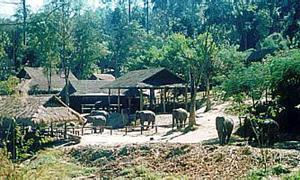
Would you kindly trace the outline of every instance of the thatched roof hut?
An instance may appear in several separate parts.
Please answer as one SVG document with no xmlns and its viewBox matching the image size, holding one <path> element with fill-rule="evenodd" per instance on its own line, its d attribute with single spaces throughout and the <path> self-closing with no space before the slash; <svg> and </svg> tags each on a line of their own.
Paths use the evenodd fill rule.
<svg viewBox="0 0 300 180">
<path fill-rule="evenodd" d="M 103 74 L 93 73 L 90 78 L 90 80 L 101 80 L 110 81 L 114 81 L 115 79 L 115 77 L 111 74 Z"/>
<path fill-rule="evenodd" d="M 176 87 L 185 87 L 185 83 L 186 83 L 183 79 L 178 76 L 170 71 L 164 68 L 155 68 L 151 69 L 148 69 L 132 71 L 127 73 L 114 81 L 111 82 L 106 85 L 105 84 L 102 88 L 120 89 L 141 88 L 156 88 L 171 87 L 169 88 Z"/>
<path fill-rule="evenodd" d="M 112 81 L 94 80 L 78 80 L 76 81 L 71 81 L 69 86 L 68 87 L 68 92 L 70 96 L 69 100 L 70 102 L 70 107 L 78 112 L 88 112 L 92 109 L 91 108 L 95 103 L 100 101 L 105 104 L 108 104 L 108 98 L 110 95 L 110 99 L 112 103 L 117 101 L 118 91 L 119 90 L 115 89 L 110 90 L 106 88 L 101 87 L 105 86 L 111 82 Z M 125 101 L 126 100 L 122 100 L 126 97 L 133 97 L 139 95 L 139 94 L 138 90 L 134 89 L 124 89 L 120 90 L 121 101 Z M 61 98 L 65 94 L 66 88 L 65 86 L 64 88 L 60 93 Z M 90 106 L 87 109 L 83 106 Z"/>
<path fill-rule="evenodd" d="M 27 80 L 30 80 L 29 85 L 29 94 L 44 94 L 48 93 L 48 87 L 49 85 L 46 70 L 40 67 L 36 68 L 37 67 L 24 67 L 20 72 L 18 75 L 19 78 Z M 61 91 L 65 85 L 65 79 L 63 73 L 59 71 L 54 71 L 53 69 L 51 77 L 51 91 L 49 91 L 53 94 L 57 93 Z M 70 72 L 69 79 L 73 81 L 78 79 Z"/>
<path fill-rule="evenodd" d="M 6 119 L 15 119 L 18 124 L 28 125 L 37 124 L 63 123 L 68 122 L 77 122 L 82 123 L 85 119 L 76 112 L 63 103 L 62 101 L 55 96 L 12 96 L 4 99 L 4 100 L 0 105 L 0 117 Z"/>
</svg>

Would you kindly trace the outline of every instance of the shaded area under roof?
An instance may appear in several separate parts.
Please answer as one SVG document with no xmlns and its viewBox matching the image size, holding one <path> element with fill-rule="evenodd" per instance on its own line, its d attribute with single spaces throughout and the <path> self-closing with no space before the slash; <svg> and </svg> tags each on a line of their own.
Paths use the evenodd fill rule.
<svg viewBox="0 0 300 180">
<path fill-rule="evenodd" d="M 107 86 L 112 81 L 96 80 L 79 80 L 75 81 L 72 81 L 70 82 L 69 91 L 70 96 L 108 96 L 109 92 L 109 89 L 103 87 Z M 123 96 L 134 96 L 139 94 L 138 90 L 132 89 L 127 90 L 123 89 L 120 90 L 120 95 Z M 114 89 L 112 89 L 110 93 L 111 96 L 117 96 L 118 94 L 118 90 Z M 63 95 L 65 88 L 64 88 L 60 95 Z"/>
<path fill-rule="evenodd" d="M 47 92 L 48 90 L 48 81 L 47 77 L 46 72 L 43 68 L 39 67 L 24 67 L 17 76 L 20 78 L 30 79 L 30 83 L 29 84 L 31 93 L 32 92 Z M 62 73 L 58 71 L 52 71 L 51 80 L 51 89 L 56 92 L 62 90 L 65 85 L 65 78 L 64 78 Z M 77 78 L 70 72 L 69 76 L 69 80 L 77 80 Z"/>
<path fill-rule="evenodd" d="M 119 78 L 101 87 L 104 88 L 108 88 L 115 89 L 119 88 L 123 89 L 138 88 L 150 88 L 171 87 L 185 87 L 185 83 L 186 83 L 183 79 L 178 76 L 170 71 L 164 68 L 155 68 L 151 69 L 148 69 L 132 71 L 125 74 Z"/>
</svg>

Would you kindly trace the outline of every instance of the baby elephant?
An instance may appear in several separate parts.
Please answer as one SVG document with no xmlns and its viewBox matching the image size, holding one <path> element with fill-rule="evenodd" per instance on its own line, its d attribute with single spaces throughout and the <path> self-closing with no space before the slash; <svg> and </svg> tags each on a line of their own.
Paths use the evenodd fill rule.
<svg viewBox="0 0 300 180">
<path fill-rule="evenodd" d="M 173 109 L 172 116 L 172 128 L 175 126 L 175 122 L 177 127 L 178 129 L 180 126 L 180 128 L 185 126 L 187 117 L 188 117 L 188 112 L 184 109 L 181 108 L 177 109 Z"/>
<path fill-rule="evenodd" d="M 136 119 L 140 119 L 140 122 L 142 126 L 144 126 L 144 122 L 147 121 L 148 121 L 148 125 L 147 130 L 149 127 L 151 122 L 152 124 L 152 128 L 154 128 L 155 120 L 155 113 L 151 111 L 147 110 L 143 110 L 145 111 L 136 111 Z"/>
<path fill-rule="evenodd" d="M 233 130 L 234 124 L 233 120 L 229 118 L 227 119 L 226 119 L 223 117 L 216 117 L 216 127 L 218 134 L 220 145 L 228 144 L 231 134 Z"/>
</svg>

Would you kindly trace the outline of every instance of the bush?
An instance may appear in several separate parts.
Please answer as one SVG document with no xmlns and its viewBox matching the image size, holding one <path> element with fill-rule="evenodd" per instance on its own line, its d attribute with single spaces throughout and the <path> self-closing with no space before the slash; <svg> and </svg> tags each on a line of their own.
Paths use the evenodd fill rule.
<svg viewBox="0 0 300 180">
<path fill-rule="evenodd" d="M 0 95 L 10 95 L 14 93 L 15 93 L 15 91 L 19 81 L 17 77 L 13 76 L 11 76 L 7 79 L 9 80 L 4 81 L 0 81 Z"/>
</svg>

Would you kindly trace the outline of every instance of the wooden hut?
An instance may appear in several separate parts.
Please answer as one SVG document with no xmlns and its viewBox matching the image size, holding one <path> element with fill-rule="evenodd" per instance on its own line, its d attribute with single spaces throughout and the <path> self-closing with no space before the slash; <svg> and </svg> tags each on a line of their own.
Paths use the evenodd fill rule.
<svg viewBox="0 0 300 180">
<path fill-rule="evenodd" d="M 17 124 L 24 126 L 32 126 L 40 124 L 46 125 L 50 125 L 52 123 L 60 123 L 75 122 L 82 123 L 84 122 L 84 118 L 80 116 L 81 115 L 63 103 L 60 99 L 55 96 L 12 96 L 10 97 L 6 97 L 0 104 L 0 119 L 12 119 L 16 120 Z"/>
<path fill-rule="evenodd" d="M 9 147 L 13 159 L 16 159 L 17 155 L 17 127 L 21 127 L 22 138 L 28 135 L 41 136 L 37 135 L 35 130 L 39 129 L 42 136 L 46 133 L 53 136 L 57 133 L 67 139 L 67 123 L 72 122 L 77 122 L 83 124 L 86 120 L 76 112 L 64 104 L 61 100 L 54 96 L 51 97 L 49 96 L 38 97 L 34 96 L 12 96 L 4 98 L 0 105 L 0 142 L 9 142 L 6 147 Z M 53 126 L 60 124 L 64 125 L 64 128 L 59 131 L 54 131 Z"/>
<path fill-rule="evenodd" d="M 38 67 L 39 68 L 33 67 L 25 67 L 19 72 L 18 76 L 21 80 L 28 81 L 29 81 L 29 94 L 54 94 L 58 93 L 62 90 L 65 85 L 65 79 L 63 73 L 59 71 L 54 71 L 54 69 L 51 73 L 51 84 L 49 78 L 47 78 L 47 73 L 45 69 Z M 77 79 L 70 71 L 69 80 L 72 81 L 77 80 Z M 49 83 L 50 85 L 50 92 L 49 89 Z"/>
<path fill-rule="evenodd" d="M 126 96 L 135 96 L 139 94 L 139 92 L 134 90 L 129 90 L 123 89 L 119 91 L 115 89 L 113 90 L 109 90 L 101 87 L 104 87 L 112 81 L 94 80 L 78 80 L 76 81 L 71 81 L 68 88 L 70 107 L 78 112 L 83 113 L 88 113 L 93 109 L 96 102 L 99 103 L 100 108 L 111 110 L 117 109 L 118 93 L 119 93 L 120 101 L 125 107 L 127 105 Z M 60 94 L 62 98 L 66 90 L 66 86 Z"/>
<path fill-rule="evenodd" d="M 187 89 L 186 82 L 181 78 L 175 74 L 165 68 L 155 68 L 153 69 L 148 69 L 132 71 L 111 82 L 106 84 L 101 87 L 110 90 L 108 91 L 116 90 L 120 92 L 125 89 L 126 90 L 134 90 L 139 92 L 138 98 L 139 100 L 138 106 L 140 110 L 144 109 L 145 102 L 144 93 L 149 94 L 149 100 L 148 98 L 149 105 L 146 109 L 157 110 L 156 105 L 160 105 L 162 112 L 166 112 L 166 92 L 171 89 L 173 93 L 172 102 L 173 100 L 173 109 L 175 103 L 176 97 L 180 92 L 184 92 L 185 96 L 185 108 L 187 105 Z M 128 104 L 129 109 L 130 107 L 138 105 L 130 101 L 135 97 L 129 96 L 127 98 Z M 118 109 L 122 109 L 122 105 L 119 97 L 118 96 Z M 158 94 L 160 95 L 160 102 L 155 101 Z M 120 93 L 117 94 L 120 95 Z"/>
</svg>

